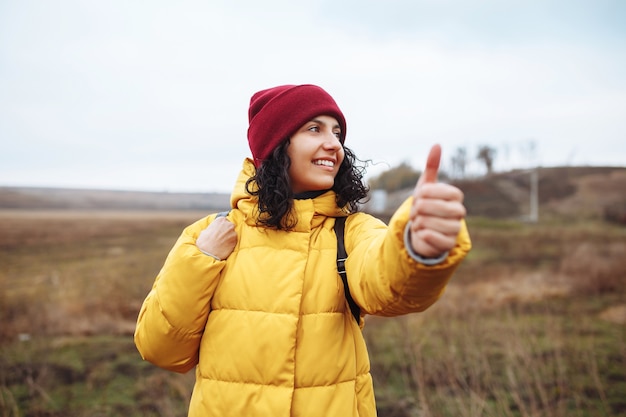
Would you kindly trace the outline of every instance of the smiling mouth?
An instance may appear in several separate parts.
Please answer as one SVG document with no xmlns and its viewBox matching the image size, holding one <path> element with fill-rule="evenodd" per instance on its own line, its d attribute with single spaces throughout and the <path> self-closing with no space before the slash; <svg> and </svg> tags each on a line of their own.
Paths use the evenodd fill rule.
<svg viewBox="0 0 626 417">
<path fill-rule="evenodd" d="M 321 166 L 331 167 L 331 168 L 335 166 L 335 164 L 333 161 L 327 160 L 316 160 L 312 162 L 316 165 Z"/>
</svg>

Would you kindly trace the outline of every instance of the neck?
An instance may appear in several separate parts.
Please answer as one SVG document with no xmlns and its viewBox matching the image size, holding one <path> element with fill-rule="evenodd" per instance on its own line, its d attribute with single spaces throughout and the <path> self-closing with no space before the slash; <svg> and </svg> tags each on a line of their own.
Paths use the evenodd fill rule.
<svg viewBox="0 0 626 417">
<path fill-rule="evenodd" d="M 310 191 L 299 193 L 294 195 L 294 199 L 299 200 L 312 199 L 317 197 L 323 194 L 329 190 L 319 190 L 317 191 Z"/>
</svg>

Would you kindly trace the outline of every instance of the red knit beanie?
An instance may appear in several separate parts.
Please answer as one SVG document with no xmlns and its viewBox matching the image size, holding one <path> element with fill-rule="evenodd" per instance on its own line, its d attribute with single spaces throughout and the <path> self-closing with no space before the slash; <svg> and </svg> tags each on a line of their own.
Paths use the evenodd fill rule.
<svg viewBox="0 0 626 417">
<path fill-rule="evenodd" d="M 313 85 L 285 85 L 259 91 L 253 95 L 250 101 L 249 115 L 248 141 L 254 160 L 255 166 L 259 167 L 264 160 L 268 158 L 275 148 L 303 125 L 317 116 L 324 115 L 335 117 L 341 128 L 341 142 L 344 143 L 346 132 L 346 122 L 343 114 L 332 97 L 320 87 Z"/>
</svg>

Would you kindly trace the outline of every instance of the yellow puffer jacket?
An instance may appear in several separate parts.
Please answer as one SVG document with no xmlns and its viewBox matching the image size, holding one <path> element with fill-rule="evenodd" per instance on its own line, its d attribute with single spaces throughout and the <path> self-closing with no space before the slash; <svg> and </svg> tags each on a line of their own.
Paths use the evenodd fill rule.
<svg viewBox="0 0 626 417">
<path fill-rule="evenodd" d="M 196 366 L 196 381 L 190 404 L 189 417 L 257 416 L 367 417 L 376 415 L 374 396 L 368 356 L 362 334 L 347 305 L 342 282 L 336 270 L 336 237 L 333 230 L 334 217 L 347 215 L 335 204 L 335 194 L 330 191 L 316 198 L 295 201 L 298 222 L 293 232 L 270 230 L 256 225 L 256 200 L 245 192 L 244 183 L 255 170 L 247 159 L 231 199 L 232 207 L 228 219 L 236 225 L 238 245 L 226 261 L 218 261 L 201 253 L 195 245 L 196 237 L 216 216 L 209 216 L 187 227 L 171 251 L 140 311 L 134 340 L 142 356 L 158 366 L 183 373 Z M 345 244 L 349 255 L 346 265 L 350 289 L 363 314 L 392 316 L 423 310 L 437 300 L 451 275 L 471 246 L 466 229 L 459 234 L 457 246 L 440 265 L 426 266 L 414 261 L 404 247 L 403 236 L 410 205 L 408 200 L 394 216 L 389 226 L 363 212 L 350 215 L 346 221 Z"/>
</svg>

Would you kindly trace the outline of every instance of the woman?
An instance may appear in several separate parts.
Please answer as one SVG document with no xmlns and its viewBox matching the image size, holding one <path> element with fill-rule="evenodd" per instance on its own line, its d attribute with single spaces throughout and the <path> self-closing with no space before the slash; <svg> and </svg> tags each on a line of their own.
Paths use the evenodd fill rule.
<svg viewBox="0 0 626 417">
<path fill-rule="evenodd" d="M 278 86 L 253 94 L 250 105 L 248 139 L 253 159 L 246 159 L 231 198 L 232 209 L 225 218 L 211 215 L 187 227 L 171 251 L 140 311 L 135 336 L 136 345 L 144 358 L 165 369 L 184 373 L 196 366 L 196 379 L 188 416 L 321 416 L 328 417 L 375 416 L 376 412 L 367 351 L 361 331 L 364 314 L 395 316 L 423 310 L 435 302 L 471 246 L 464 222 L 463 194 L 456 187 L 436 182 L 441 149 L 434 146 L 414 193 L 396 212 L 388 226 L 372 216 L 359 212 L 357 204 L 367 193 L 353 153 L 345 146 L 346 118 L 330 95 L 316 85 Z M 337 240 L 333 227 L 338 217 L 347 217 L 345 227 L 346 267 L 350 294 L 361 310 L 359 324 L 353 319 L 336 266 Z"/>
</svg>

